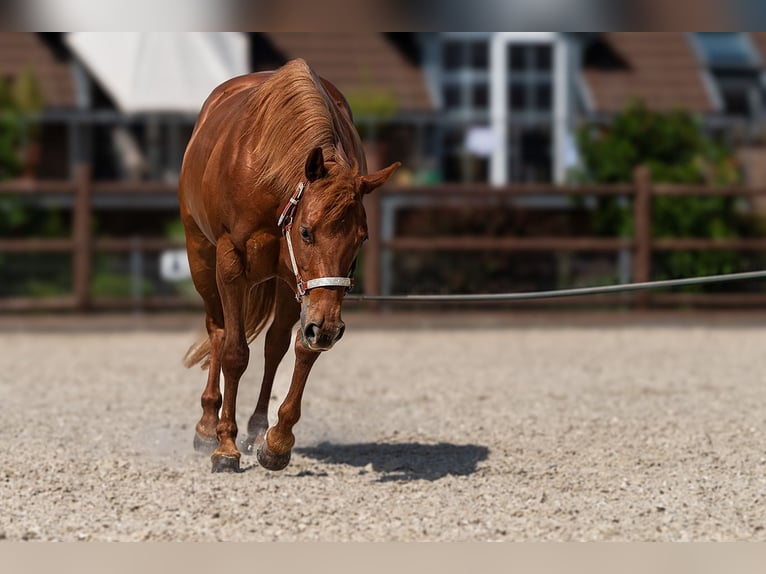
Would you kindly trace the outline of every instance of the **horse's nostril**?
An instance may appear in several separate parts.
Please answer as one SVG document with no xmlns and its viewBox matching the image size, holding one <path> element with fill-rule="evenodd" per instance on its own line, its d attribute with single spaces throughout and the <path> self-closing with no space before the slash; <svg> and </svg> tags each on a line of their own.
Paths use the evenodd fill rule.
<svg viewBox="0 0 766 574">
<path fill-rule="evenodd" d="M 342 337 L 345 330 L 345 326 L 341 321 L 338 326 L 337 330 L 324 328 L 322 324 L 312 323 L 307 323 L 303 330 L 303 337 L 305 341 L 313 347 L 324 349 L 329 349 Z"/>
<path fill-rule="evenodd" d="M 318 326 L 314 323 L 309 323 L 304 330 L 304 335 L 307 341 L 314 343 L 316 339 L 318 331 Z"/>
</svg>

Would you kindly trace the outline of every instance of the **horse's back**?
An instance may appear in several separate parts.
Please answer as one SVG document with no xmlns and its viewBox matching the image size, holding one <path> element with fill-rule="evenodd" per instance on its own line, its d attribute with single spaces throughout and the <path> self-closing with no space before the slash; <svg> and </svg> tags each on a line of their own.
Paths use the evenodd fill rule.
<svg viewBox="0 0 766 574">
<path fill-rule="evenodd" d="M 197 120 L 195 131 L 201 127 L 205 122 L 209 115 L 226 103 L 239 95 L 248 94 L 274 73 L 272 70 L 267 72 L 259 72 L 237 76 L 226 81 L 215 88 L 204 102 Z"/>
</svg>

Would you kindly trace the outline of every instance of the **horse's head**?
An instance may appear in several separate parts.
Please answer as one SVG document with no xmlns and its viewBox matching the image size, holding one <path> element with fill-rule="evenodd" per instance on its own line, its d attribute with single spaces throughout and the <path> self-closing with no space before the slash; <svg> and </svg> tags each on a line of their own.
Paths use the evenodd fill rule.
<svg viewBox="0 0 766 574">
<path fill-rule="evenodd" d="M 295 262 L 285 261 L 300 276 L 296 279 L 302 305 L 300 318 L 303 344 L 309 349 L 317 351 L 329 350 L 343 335 L 345 326 L 341 318 L 341 304 L 348 285 L 345 279 L 349 277 L 360 246 L 367 238 L 366 214 L 362 202 L 363 196 L 383 184 L 401 163 L 397 162 L 386 168 L 368 175 L 359 175 L 357 165 L 349 166 L 343 162 L 329 161 L 325 162 L 321 148 L 315 148 L 310 153 L 305 166 L 306 187 L 293 216 L 292 224 L 287 230 Z"/>
</svg>

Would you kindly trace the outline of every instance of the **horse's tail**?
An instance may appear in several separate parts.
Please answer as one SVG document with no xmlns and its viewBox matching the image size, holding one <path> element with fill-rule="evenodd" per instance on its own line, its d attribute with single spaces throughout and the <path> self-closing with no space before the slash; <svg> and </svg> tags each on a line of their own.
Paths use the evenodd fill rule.
<svg viewBox="0 0 766 574">
<path fill-rule="evenodd" d="M 276 298 L 276 279 L 272 279 L 254 286 L 251 290 L 246 302 L 245 331 L 248 344 L 252 342 L 263 330 L 273 316 Z M 184 357 L 183 362 L 185 367 L 190 368 L 199 363 L 202 369 L 206 369 L 209 365 L 211 346 L 209 336 L 205 337 L 191 346 Z"/>
</svg>

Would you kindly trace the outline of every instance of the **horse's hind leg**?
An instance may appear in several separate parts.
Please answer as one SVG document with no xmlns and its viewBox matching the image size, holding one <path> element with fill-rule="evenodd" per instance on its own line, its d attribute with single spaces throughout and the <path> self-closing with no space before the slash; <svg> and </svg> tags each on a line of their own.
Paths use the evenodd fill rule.
<svg viewBox="0 0 766 574">
<path fill-rule="evenodd" d="M 207 454 L 211 454 L 219 444 L 216 435 L 216 429 L 219 419 L 218 415 L 222 402 L 222 397 L 219 384 L 221 367 L 220 357 L 224 331 L 221 327 L 221 322 L 208 312 L 206 318 L 206 325 L 211 347 L 209 362 L 207 382 L 201 397 L 201 404 L 203 412 L 202 416 L 195 428 L 194 445 L 195 450 Z"/>
<path fill-rule="evenodd" d="M 216 280 L 216 247 L 205 238 L 192 221 L 186 220 L 187 248 L 192 276 L 195 287 L 202 297 L 206 311 L 206 327 L 210 344 L 210 350 L 207 382 L 201 397 L 202 416 L 196 426 L 194 440 L 195 450 L 209 454 L 217 448 L 216 427 L 219 419 L 218 414 L 222 401 L 219 383 L 221 366 L 220 357 L 224 334 L 223 327 L 223 312 Z"/>
<path fill-rule="evenodd" d="M 241 445 L 242 452 L 246 454 L 253 454 L 258 445 L 262 442 L 269 425 L 268 420 L 268 410 L 274 379 L 279 365 L 290 346 L 292 327 L 299 318 L 300 310 L 300 304 L 296 301 L 292 291 L 287 285 L 278 280 L 277 286 L 275 314 L 274 319 L 265 337 L 264 358 L 264 372 L 258 401 L 254 411 L 248 422 L 248 435 Z"/>
</svg>

